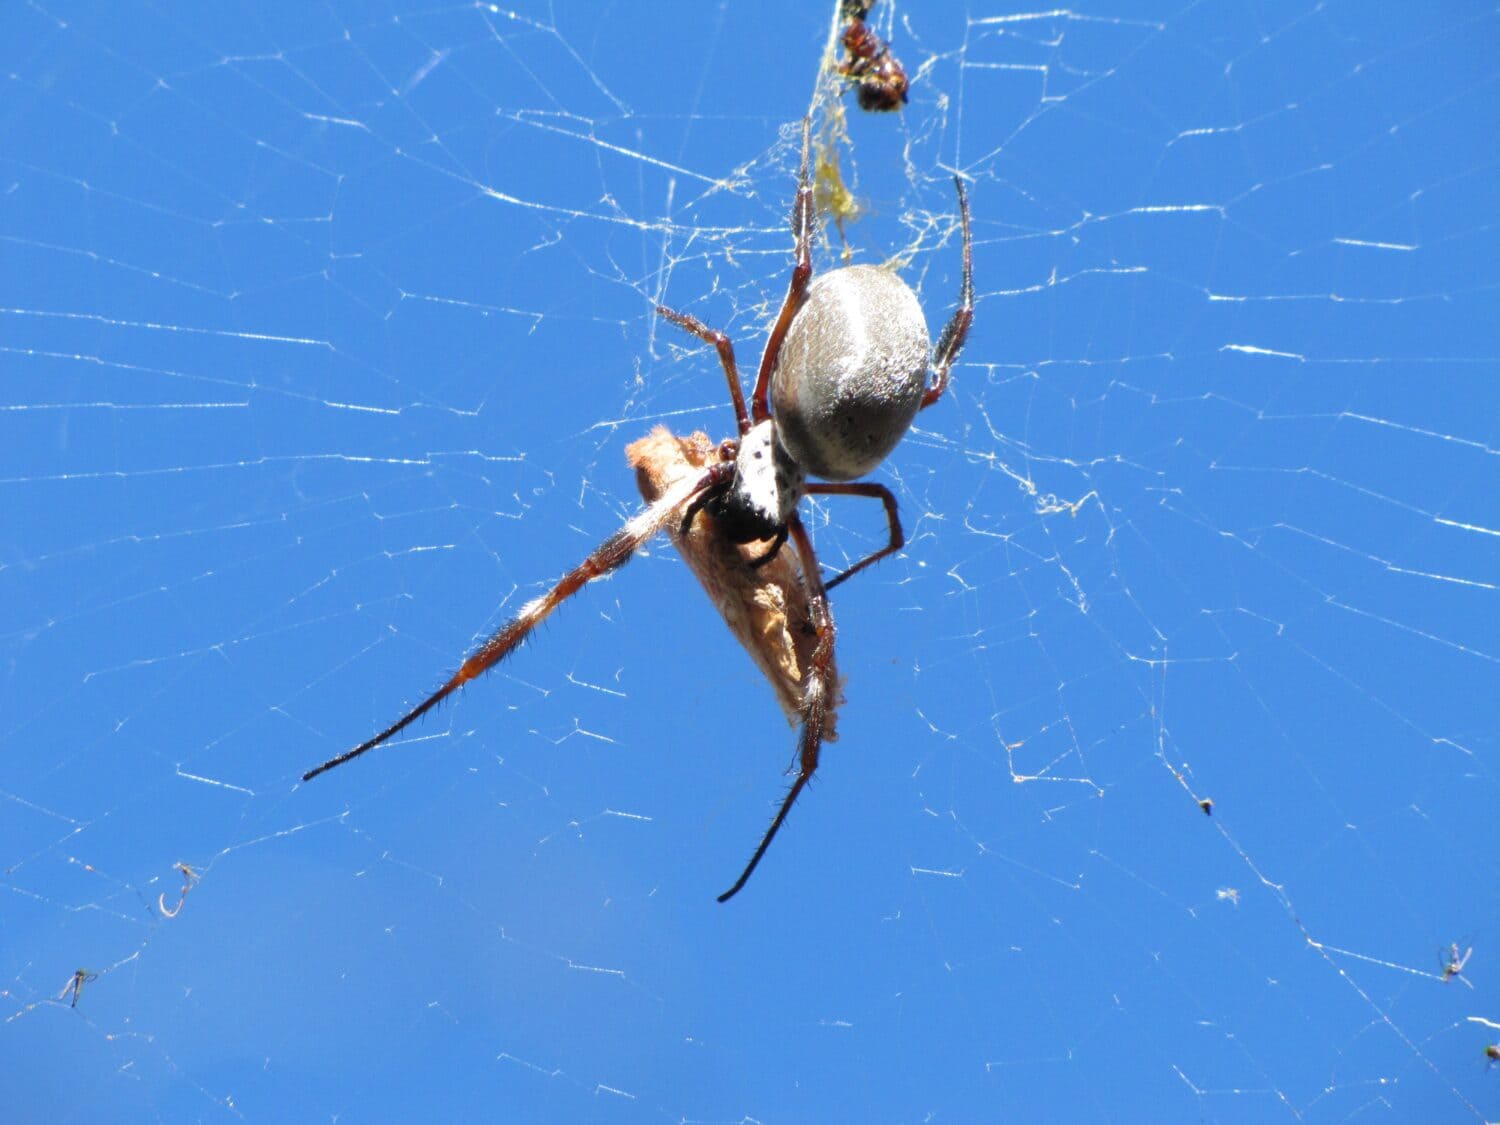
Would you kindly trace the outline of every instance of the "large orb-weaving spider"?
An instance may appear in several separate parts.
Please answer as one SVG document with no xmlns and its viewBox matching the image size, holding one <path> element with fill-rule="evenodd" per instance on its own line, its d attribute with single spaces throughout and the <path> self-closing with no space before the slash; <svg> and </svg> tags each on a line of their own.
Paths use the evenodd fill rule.
<svg viewBox="0 0 1500 1125">
<path fill-rule="evenodd" d="M 796 259 L 787 294 L 769 335 L 747 410 L 730 338 L 689 315 L 659 305 L 657 313 L 717 349 L 736 415 L 739 435 L 712 448 L 706 438 L 677 439 L 660 431 L 630 447 L 647 505 L 544 595 L 534 600 L 469 656 L 443 686 L 385 730 L 304 774 L 305 782 L 380 745 L 510 654 L 555 608 L 589 582 L 618 568 L 670 521 L 676 520 L 673 538 L 742 644 L 752 653 L 784 702 L 798 691 L 798 774 L 739 879 L 717 901 L 726 902 L 745 885 L 816 769 L 823 740 L 831 738 L 839 687 L 834 660 L 835 627 L 826 592 L 905 545 L 895 497 L 884 485 L 856 480 L 874 470 L 899 443 L 917 413 L 940 399 L 973 320 L 972 250 L 968 202 L 962 181 L 956 178 L 963 243 L 960 301 L 933 348 L 917 296 L 894 272 L 870 265 L 849 266 L 812 278 L 813 205 L 809 173 L 810 122 L 804 118 L 798 186 L 791 213 Z M 870 497 L 884 503 L 889 543 L 826 582 L 797 506 L 806 494 Z"/>
</svg>

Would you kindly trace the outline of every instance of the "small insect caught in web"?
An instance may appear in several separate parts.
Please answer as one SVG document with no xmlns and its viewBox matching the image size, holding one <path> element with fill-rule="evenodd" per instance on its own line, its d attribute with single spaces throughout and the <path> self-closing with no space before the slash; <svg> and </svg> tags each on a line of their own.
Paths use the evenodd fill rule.
<svg viewBox="0 0 1500 1125">
<path fill-rule="evenodd" d="M 75 971 L 62 991 L 58 994 L 58 1000 L 70 1000 L 69 1007 L 76 1008 L 85 985 L 98 979 L 98 973 L 81 967 Z"/>
<path fill-rule="evenodd" d="M 1440 954 L 1440 958 L 1442 962 L 1442 977 L 1445 983 L 1456 978 L 1472 990 L 1473 986 L 1464 975 L 1464 971 L 1474 951 L 1473 946 L 1468 947 L 1461 955 L 1458 943 L 1451 943 L 1447 951 Z"/>
<path fill-rule="evenodd" d="M 308 781 L 381 745 L 514 651 L 558 606 L 590 582 L 618 569 L 661 530 L 667 530 L 732 631 L 769 679 L 785 712 L 799 725 L 795 778 L 747 866 L 719 902 L 737 895 L 755 870 L 819 763 L 821 746 L 834 737 L 841 688 L 835 660 L 835 624 L 827 592 L 905 545 L 896 499 L 884 485 L 856 480 L 877 468 L 901 441 L 917 413 L 940 400 L 973 320 L 972 241 L 967 197 L 962 181 L 955 179 L 962 236 L 960 302 L 933 345 L 917 295 L 892 271 L 868 265 L 847 266 L 812 278 L 813 198 L 809 175 L 810 121 L 803 119 L 800 169 L 791 214 L 795 261 L 788 289 L 767 341 L 747 405 L 731 339 L 686 313 L 658 305 L 660 316 L 716 349 L 736 417 L 737 434 L 716 444 L 700 433 L 682 439 L 660 428 L 627 450 L 647 505 L 545 594 L 535 599 L 468 657 L 444 685 L 380 733 L 302 775 Z M 826 581 L 797 505 L 805 495 L 862 497 L 881 501 L 887 521 L 887 544 Z"/>
<path fill-rule="evenodd" d="M 835 70 L 855 89 L 858 103 L 866 112 L 889 112 L 898 110 L 907 103 L 909 83 L 904 67 L 891 51 L 889 44 L 870 28 L 866 20 L 875 0 L 842 0 L 841 17 L 847 21 L 841 39 L 845 55 Z"/>
</svg>

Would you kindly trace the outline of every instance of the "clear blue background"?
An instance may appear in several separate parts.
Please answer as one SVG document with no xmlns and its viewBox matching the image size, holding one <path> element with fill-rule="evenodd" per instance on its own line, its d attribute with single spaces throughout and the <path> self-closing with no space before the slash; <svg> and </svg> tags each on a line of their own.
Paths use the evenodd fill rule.
<svg viewBox="0 0 1500 1125">
<path fill-rule="evenodd" d="M 727 434 L 732 421 L 713 355 L 652 317 L 662 299 L 732 331 L 750 361 L 786 285 L 795 124 L 812 104 L 832 3 L 417 5 L 40 3 L 0 13 L 0 1100 L 6 1120 L 1463 1121 L 1500 1116 L 1500 1070 L 1483 1062 L 1500 1022 L 1500 612 L 1500 160 L 1500 18 L 1488 3 L 1085 3 L 1042 17 L 997 4 L 880 4 L 875 17 L 914 77 L 911 104 L 895 118 L 851 114 L 839 161 L 865 212 L 843 230 L 854 261 L 900 259 L 936 327 L 958 286 L 951 170 L 972 183 L 978 320 L 952 389 L 877 475 L 901 498 L 909 548 L 836 593 L 848 701 L 819 777 L 744 895 L 714 904 L 761 834 L 794 746 L 771 695 L 665 542 L 567 606 L 516 659 L 379 753 L 304 786 L 299 773 L 380 729 L 637 506 L 622 447 L 657 422 Z M 808 511 L 825 563 L 835 567 L 879 543 L 879 509 L 850 501 Z M 57 999 L 78 967 L 97 973 L 74 1008 Z M 1474 951 L 1461 976 L 1443 979 L 1451 944 Z M 844 246 L 828 223 L 820 268 Z"/>
</svg>

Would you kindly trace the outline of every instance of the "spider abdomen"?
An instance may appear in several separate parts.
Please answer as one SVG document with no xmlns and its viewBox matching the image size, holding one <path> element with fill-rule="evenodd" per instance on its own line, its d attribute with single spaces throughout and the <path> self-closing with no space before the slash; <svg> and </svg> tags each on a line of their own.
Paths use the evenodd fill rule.
<svg viewBox="0 0 1500 1125">
<path fill-rule="evenodd" d="M 927 381 L 930 340 L 924 315 L 914 292 L 893 272 L 878 266 L 856 265 L 820 275 L 810 284 L 805 301 L 788 329 L 772 379 L 771 396 L 779 440 L 795 462 L 808 474 L 836 482 L 865 476 L 883 461 L 905 434 L 921 404 Z"/>
</svg>

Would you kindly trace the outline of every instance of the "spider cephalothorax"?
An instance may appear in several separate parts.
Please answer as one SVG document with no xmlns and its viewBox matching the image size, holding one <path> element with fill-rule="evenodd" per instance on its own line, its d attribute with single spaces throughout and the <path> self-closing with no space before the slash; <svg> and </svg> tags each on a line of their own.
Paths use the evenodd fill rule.
<svg viewBox="0 0 1500 1125">
<path fill-rule="evenodd" d="M 963 241 L 961 301 L 929 355 L 928 329 L 916 296 L 895 273 L 870 266 L 848 266 L 811 281 L 812 193 L 809 178 L 810 123 L 804 118 L 800 169 L 792 216 L 796 259 L 788 292 L 769 335 L 747 410 L 730 339 L 688 314 L 658 306 L 660 315 L 716 348 L 728 382 L 739 431 L 711 456 L 707 438 L 672 448 L 672 435 L 659 431 L 628 451 L 649 504 L 544 596 L 533 600 L 468 658 L 443 686 L 381 733 L 304 774 L 306 781 L 387 741 L 456 690 L 502 660 L 563 601 L 587 584 L 624 564 L 643 544 L 675 519 L 673 537 L 736 635 L 759 663 L 784 704 L 795 694 L 799 727 L 797 776 L 741 876 L 718 900 L 723 902 L 743 888 L 818 765 L 821 744 L 831 738 L 839 688 L 834 659 L 835 629 L 826 591 L 905 545 L 894 496 L 884 485 L 854 480 L 876 468 L 901 440 L 916 414 L 940 398 L 973 318 L 970 216 L 962 181 L 956 181 Z M 862 496 L 882 500 L 888 524 L 888 544 L 826 582 L 797 507 L 804 494 Z"/>
<path fill-rule="evenodd" d="M 778 548 L 785 539 L 789 519 L 805 491 L 805 475 L 778 441 L 775 421 L 767 419 L 750 428 L 734 447 L 733 473 L 721 488 L 710 492 L 705 507 L 717 519 L 724 534 L 734 543 L 746 543 L 776 538 Z"/>
</svg>

